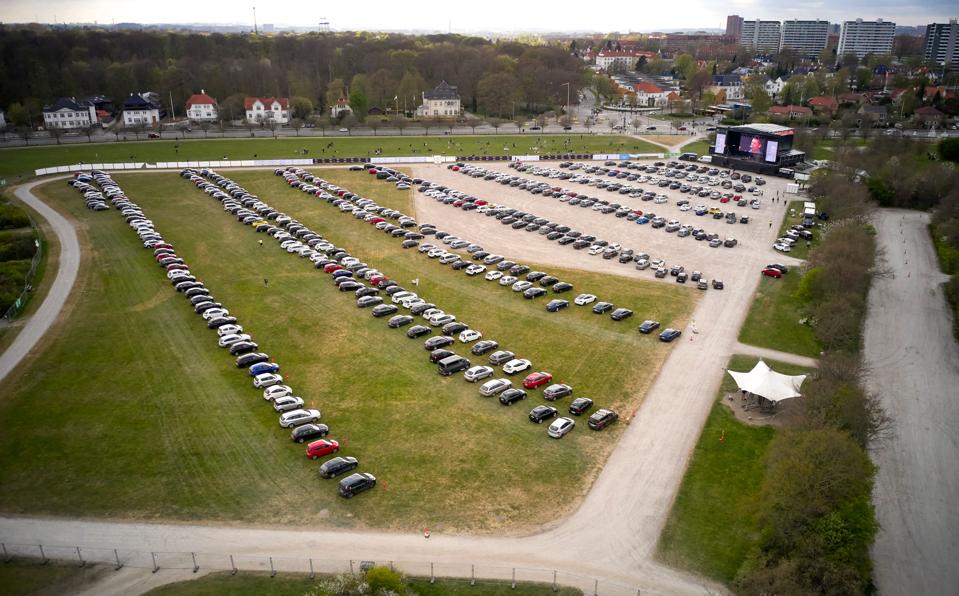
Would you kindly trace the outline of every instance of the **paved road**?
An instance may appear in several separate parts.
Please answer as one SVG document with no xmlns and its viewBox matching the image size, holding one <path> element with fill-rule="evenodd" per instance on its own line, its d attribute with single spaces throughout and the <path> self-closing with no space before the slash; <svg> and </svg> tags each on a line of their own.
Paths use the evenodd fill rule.
<svg viewBox="0 0 959 596">
<path fill-rule="evenodd" d="M 911 211 L 881 210 L 875 220 L 878 238 L 893 276 L 875 280 L 869 296 L 869 312 L 865 326 L 865 358 L 869 373 L 867 388 L 878 394 L 895 423 L 895 437 L 872 453 L 879 467 L 874 496 L 878 520 L 882 526 L 873 549 L 876 579 L 880 593 L 888 595 L 955 594 L 959 586 L 959 443 L 959 348 L 950 331 L 951 315 L 940 284 L 946 279 L 940 271 L 927 230 L 928 215 Z"/>
<path fill-rule="evenodd" d="M 31 190 L 37 185 L 49 181 L 46 179 L 18 187 L 15 192 L 16 197 L 28 205 L 47 221 L 56 234 L 60 245 L 60 255 L 55 278 L 49 292 L 41 305 L 23 326 L 14 341 L 0 357 L 0 382 L 4 379 L 22 360 L 44 335 L 57 318 L 75 282 L 80 262 L 80 249 L 75 231 L 71 223 L 32 194 Z"/>
</svg>

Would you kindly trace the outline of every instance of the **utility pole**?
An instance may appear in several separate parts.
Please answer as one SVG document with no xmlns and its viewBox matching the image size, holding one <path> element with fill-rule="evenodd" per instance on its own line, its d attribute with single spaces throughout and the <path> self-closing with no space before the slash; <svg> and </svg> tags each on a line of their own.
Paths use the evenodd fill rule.
<svg viewBox="0 0 959 596">
<path fill-rule="evenodd" d="M 560 86 L 567 86 L 567 92 L 566 113 L 567 125 L 571 126 L 572 119 L 570 113 L 570 92 L 571 86 L 570 82 L 566 82 Z"/>
<path fill-rule="evenodd" d="M 171 90 L 169 94 L 171 109 L 171 121 L 175 121 L 175 112 L 173 100 L 172 96 L 172 92 Z"/>
<path fill-rule="evenodd" d="M 256 11 L 255 4 L 252 8 L 253 12 L 254 31 L 254 35 L 258 35 L 257 25 L 256 18 Z"/>
</svg>

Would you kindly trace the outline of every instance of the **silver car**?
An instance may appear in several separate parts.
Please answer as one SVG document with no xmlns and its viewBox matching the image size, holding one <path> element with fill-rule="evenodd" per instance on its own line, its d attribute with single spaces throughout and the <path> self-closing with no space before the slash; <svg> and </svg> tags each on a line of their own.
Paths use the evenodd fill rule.
<svg viewBox="0 0 959 596">
<path fill-rule="evenodd" d="M 488 381 L 481 386 L 479 391 L 481 395 L 487 397 L 495 395 L 504 391 L 512 386 L 511 380 L 505 379 L 494 379 L 489 381 Z"/>
<path fill-rule="evenodd" d="M 298 409 L 281 414 L 279 418 L 279 423 L 282 428 L 290 428 L 304 424 L 316 422 L 320 419 L 321 415 L 319 410 L 315 409 Z"/>
<path fill-rule="evenodd" d="M 494 372 L 494 368 L 487 366 L 479 365 L 469 368 L 464 374 L 464 380 L 471 382 L 475 382 L 491 376 Z"/>
<path fill-rule="evenodd" d="M 281 397 L 278 397 L 273 400 L 273 406 L 275 411 L 280 412 L 287 412 L 293 410 L 302 408 L 304 404 L 304 400 L 300 397 L 289 395 Z"/>
</svg>

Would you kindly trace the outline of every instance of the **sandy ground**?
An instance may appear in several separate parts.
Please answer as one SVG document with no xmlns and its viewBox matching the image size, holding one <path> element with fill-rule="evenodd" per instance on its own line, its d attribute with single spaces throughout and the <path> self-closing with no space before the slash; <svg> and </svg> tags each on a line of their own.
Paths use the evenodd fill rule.
<svg viewBox="0 0 959 596">
<path fill-rule="evenodd" d="M 884 406 L 895 422 L 895 436 L 872 453 L 879 467 L 874 496 L 878 520 L 882 527 L 872 550 L 879 593 L 890 595 L 955 594 L 959 586 L 959 443 L 956 438 L 959 421 L 959 350 L 950 330 L 951 315 L 940 284 L 946 280 L 939 268 L 926 226 L 929 215 L 912 211 L 880 210 L 875 222 L 892 276 L 874 281 L 869 298 L 869 312 L 865 326 L 865 358 L 869 373 L 866 386 L 881 397 Z"/>
<path fill-rule="evenodd" d="M 508 577 L 510 566 L 565 570 L 564 583 L 591 590 L 595 578 L 603 578 L 600 594 L 634 594 L 637 587 L 659 593 L 690 594 L 722 590 L 699 579 L 661 566 L 652 560 L 656 543 L 723 375 L 726 361 L 737 345 L 737 336 L 759 281 L 759 268 L 769 261 L 793 262 L 770 249 L 784 208 L 765 201 L 762 210 L 748 210 L 756 221 L 748 225 L 715 223 L 706 228 L 733 228 L 741 241 L 740 247 L 711 249 L 701 243 L 510 188 L 456 174 L 438 165 L 416 168 L 417 174 L 514 207 L 535 206 L 536 213 L 557 221 L 574 222 L 578 229 L 685 264 L 687 270 L 702 269 L 709 278 L 722 276 L 727 289 L 704 291 L 692 317 L 698 333 L 686 328 L 636 413 L 622 413 L 628 427 L 593 487 L 575 513 L 555 528 L 522 538 L 433 535 L 431 539 L 405 534 L 150 524 L 0 517 L 0 541 L 19 544 L 79 545 L 93 548 L 239 554 L 281 557 L 334 557 L 342 565 L 346 559 L 406 561 L 408 570 L 422 572 L 430 560 L 442 564 L 450 575 L 466 576 L 474 563 L 485 577 Z M 436 223 L 452 233 L 472 239 L 515 260 L 607 271 L 652 280 L 652 274 L 552 243 L 537 234 L 513 230 L 489 218 L 443 205 L 416 193 L 417 219 Z M 656 205 L 658 213 L 674 210 L 680 220 L 701 219 L 670 206 Z"/>
</svg>

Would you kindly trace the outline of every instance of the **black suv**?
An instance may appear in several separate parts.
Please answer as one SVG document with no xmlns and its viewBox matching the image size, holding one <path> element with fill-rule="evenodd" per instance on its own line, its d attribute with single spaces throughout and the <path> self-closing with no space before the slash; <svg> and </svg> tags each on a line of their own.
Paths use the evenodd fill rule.
<svg viewBox="0 0 959 596">
<path fill-rule="evenodd" d="M 340 481 L 339 486 L 339 491 L 340 495 L 346 498 L 351 498 L 357 494 L 373 488 L 376 483 L 376 479 L 372 474 L 366 473 L 356 473 Z"/>
<path fill-rule="evenodd" d="M 359 465 L 355 457 L 335 457 L 321 464 L 319 471 L 320 477 L 329 479 L 354 469 Z"/>
<path fill-rule="evenodd" d="M 614 422 L 618 419 L 618 414 L 612 410 L 606 409 L 600 409 L 591 415 L 588 420 L 588 427 L 594 430 L 602 430 Z"/>
<path fill-rule="evenodd" d="M 532 409 L 529 414 L 530 421 L 539 424 L 546 420 L 558 416 L 558 411 L 554 406 L 540 405 Z"/>
<path fill-rule="evenodd" d="M 295 442 L 302 443 L 308 439 L 317 438 L 321 438 L 327 436 L 329 432 L 329 427 L 324 424 L 319 424 L 309 423 L 294 428 L 291 433 L 291 439 Z"/>
</svg>

